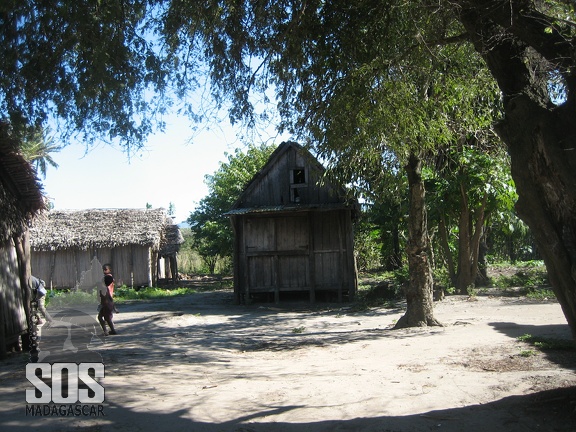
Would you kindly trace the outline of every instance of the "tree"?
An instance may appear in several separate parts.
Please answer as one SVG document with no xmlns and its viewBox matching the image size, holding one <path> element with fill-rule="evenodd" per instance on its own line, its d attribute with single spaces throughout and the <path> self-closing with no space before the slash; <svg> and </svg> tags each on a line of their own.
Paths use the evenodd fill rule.
<svg viewBox="0 0 576 432">
<path fill-rule="evenodd" d="M 576 33 L 574 3 L 565 1 L 538 2 L 525 0 L 511 1 L 461 1 L 451 3 L 469 38 L 478 52 L 483 56 L 503 95 L 504 117 L 496 129 L 507 146 L 511 161 L 511 169 L 519 198 L 515 208 L 531 230 L 546 264 L 550 281 L 575 338 L 576 334 L 576 219 L 576 139 L 576 125 L 573 120 L 576 106 Z M 558 88 L 564 98 L 558 99 Z"/>
<path fill-rule="evenodd" d="M 512 172 L 519 196 L 517 211 L 534 232 L 536 240 L 546 262 L 554 289 L 576 338 L 576 277 L 572 269 L 576 266 L 576 174 L 573 148 L 576 140 L 576 126 L 572 120 L 576 101 L 574 17 L 573 4 L 563 0 L 542 2 L 527 0 L 457 0 L 446 2 L 377 0 L 324 2 L 319 0 L 303 2 L 212 3 L 203 9 L 208 16 L 198 25 L 198 10 L 190 13 L 192 6 L 173 3 L 167 17 L 168 27 L 176 43 L 184 39 L 203 43 L 216 84 L 216 94 L 236 100 L 231 116 L 252 115 L 248 94 L 250 90 L 270 83 L 276 85 L 280 109 L 285 119 L 293 119 L 294 112 L 301 113 L 293 124 L 298 128 L 325 135 L 327 142 L 351 126 L 345 123 L 332 124 L 333 118 L 319 118 L 332 94 L 345 86 L 357 89 L 356 81 L 363 78 L 376 84 L 383 69 L 399 76 L 421 66 L 428 47 L 428 58 L 434 60 L 438 44 L 471 42 L 496 80 L 503 96 L 504 118 L 498 125 L 498 132 L 507 145 L 511 158 Z M 365 117 L 361 132 L 372 137 L 380 137 L 382 124 L 373 129 L 370 117 Z M 374 47 L 396 48 L 396 55 L 374 57 Z M 549 83 L 558 83 L 566 101 L 558 101 L 553 98 L 555 88 Z M 358 105 L 352 103 L 339 107 L 349 113 L 356 113 Z M 379 104 L 375 104 L 372 113 L 378 113 Z M 423 30 L 436 28 L 435 34 Z"/>
<path fill-rule="evenodd" d="M 477 279 L 481 257 L 480 245 L 487 235 L 486 230 L 491 214 L 500 211 L 511 211 L 515 194 L 510 176 L 508 160 L 501 147 L 496 143 L 485 143 L 478 145 L 476 136 L 471 136 L 457 147 L 453 146 L 438 154 L 436 169 L 428 182 L 432 184 L 433 198 L 430 202 L 435 218 L 438 222 L 438 232 L 450 279 L 459 292 L 466 293 L 468 288 L 473 285 Z M 452 242 L 452 235 L 458 240 Z"/>
<path fill-rule="evenodd" d="M 326 143 L 357 124 L 333 123 L 335 117 L 321 118 L 333 93 L 347 87 L 353 92 L 359 92 L 358 80 L 377 86 L 383 73 L 399 77 L 428 65 L 427 70 L 442 71 L 433 60 L 441 58 L 450 67 L 448 50 L 439 58 L 435 47 L 461 47 L 470 42 L 482 57 L 502 93 L 504 116 L 497 129 L 507 146 L 519 199 L 515 208 L 530 228 L 546 263 L 551 283 L 576 339 L 576 166 L 576 125 L 573 120 L 576 103 L 576 49 L 574 3 L 566 0 L 455 0 L 448 2 L 381 0 L 306 0 L 243 2 L 227 0 L 209 0 L 201 2 L 142 0 L 113 0 L 105 4 L 64 0 L 45 6 L 39 2 L 11 0 L 0 6 L 0 112 L 14 123 L 38 124 L 52 114 L 64 120 L 71 130 L 81 131 L 89 137 L 104 136 L 121 139 L 127 147 L 141 143 L 153 127 L 155 119 L 169 108 L 165 98 L 174 82 L 178 97 L 197 87 L 199 74 L 208 71 L 212 85 L 209 89 L 219 107 L 230 100 L 230 120 L 253 124 L 258 117 L 249 95 L 274 87 L 284 126 L 307 132 L 307 136 L 325 135 Z M 358 131 L 380 151 L 383 122 L 371 122 L 370 115 L 364 117 Z M 333 108 L 344 110 L 339 119 L 346 119 L 345 113 L 355 113 L 358 105 L 351 103 Z M 410 80 L 421 96 L 430 86 L 412 76 Z M 382 101 L 378 101 L 364 114 L 378 113 Z M 184 108 L 193 115 L 199 113 L 191 103 Z M 145 97 L 150 91 L 158 95 L 149 104 Z M 161 43 L 153 43 L 153 35 L 161 35 Z M 415 136 L 405 129 L 407 140 Z M 392 117 L 388 124 L 396 126 Z"/>
<path fill-rule="evenodd" d="M 314 145 L 324 160 L 343 167 L 345 181 L 355 182 L 369 174 L 371 182 L 377 179 L 371 173 L 388 169 L 389 157 L 408 171 L 410 194 L 409 218 L 414 225 L 408 232 L 417 238 L 409 239 L 408 263 L 413 277 L 409 288 L 406 319 L 401 321 L 402 325 L 438 325 L 432 314 L 431 247 L 427 229 L 425 195 L 421 173 L 422 161 L 430 156 L 435 148 L 453 139 L 444 111 L 453 100 L 456 87 L 468 83 L 478 57 L 464 46 L 447 49 L 444 44 L 428 43 L 454 31 L 454 22 L 445 10 L 432 15 L 423 15 L 408 2 L 340 1 L 328 2 L 315 1 L 287 6 L 279 3 L 230 5 L 214 8 L 201 30 L 182 21 L 181 16 L 190 12 L 188 6 L 178 6 L 168 12 L 166 20 L 178 35 L 190 41 L 192 32 L 207 48 L 212 70 L 220 77 L 215 84 L 216 95 L 232 97 L 236 103 L 231 115 L 252 118 L 253 114 L 248 98 L 250 88 L 277 85 L 280 110 L 284 119 L 283 126 Z"/>
<path fill-rule="evenodd" d="M 175 214 L 175 206 L 173 202 L 170 202 L 168 207 L 167 214 L 170 216 L 174 216 Z"/>
<path fill-rule="evenodd" d="M 59 152 L 63 147 L 54 144 L 54 138 L 47 136 L 49 130 L 45 130 L 40 127 L 26 127 L 24 133 L 20 140 L 20 149 L 25 159 L 29 161 L 44 178 L 46 177 L 47 166 L 49 165 L 58 169 L 58 165 L 51 156 L 51 153 Z"/>
<path fill-rule="evenodd" d="M 119 139 L 128 150 L 142 144 L 155 125 L 162 126 L 162 116 L 170 106 L 165 96 L 168 90 L 168 77 L 177 69 L 169 56 L 160 57 L 161 47 L 155 46 L 151 37 L 154 10 L 159 2 L 152 0 L 113 0 L 105 2 L 65 0 L 47 3 L 30 0 L 7 0 L 0 5 L 0 116 L 9 121 L 15 129 L 45 125 L 49 118 L 59 120 L 59 130 L 65 138 L 79 132 L 87 143 L 97 138 L 108 141 Z"/>
<path fill-rule="evenodd" d="M 410 271 L 409 278 L 409 283 L 405 290 L 407 305 L 406 313 L 396 323 L 395 328 L 435 325 L 441 325 L 433 316 L 433 290 L 431 254 L 431 245 L 428 233 L 427 214 L 424 196 L 425 192 L 424 183 L 422 179 L 422 160 L 413 154 L 409 158 L 406 168 L 410 190 L 409 197 L 410 216 L 408 220 L 408 244 L 406 249 Z"/>
<path fill-rule="evenodd" d="M 193 235 L 193 245 L 208 266 L 210 272 L 214 273 L 219 258 L 232 255 L 233 245 L 233 235 L 230 223 L 225 213 L 229 211 L 244 189 L 246 185 L 252 178 L 264 165 L 276 146 L 262 144 L 260 147 L 251 145 L 244 151 L 238 147 L 233 154 L 227 154 L 228 161 L 220 163 L 218 170 L 212 175 L 208 175 L 204 178 L 210 192 L 199 203 L 197 208 L 188 219 Z"/>
</svg>

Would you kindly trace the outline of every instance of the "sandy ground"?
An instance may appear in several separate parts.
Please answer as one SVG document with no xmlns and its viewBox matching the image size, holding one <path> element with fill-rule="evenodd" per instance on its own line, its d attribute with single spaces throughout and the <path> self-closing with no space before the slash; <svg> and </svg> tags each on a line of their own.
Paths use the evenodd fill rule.
<svg viewBox="0 0 576 432">
<path fill-rule="evenodd" d="M 435 315 L 446 326 L 400 330 L 390 329 L 403 313 L 402 308 L 355 311 L 350 304 L 264 303 L 241 306 L 233 305 L 231 292 L 219 290 L 164 301 L 142 302 L 122 305 L 116 320 L 119 335 L 90 341 L 89 352 L 101 355 L 106 375 L 99 381 L 105 389 L 104 416 L 43 416 L 26 413 L 25 389 L 32 387 L 25 377 L 26 356 L 15 354 L 0 364 L 0 431 L 215 431 L 255 432 L 274 431 L 495 431 L 576 431 L 576 351 L 556 351 L 543 354 L 516 338 L 525 335 L 572 339 L 559 305 L 551 301 L 533 301 L 522 298 L 480 296 L 471 299 L 455 295 L 435 304 Z M 82 340 L 75 339 L 80 353 Z"/>
</svg>

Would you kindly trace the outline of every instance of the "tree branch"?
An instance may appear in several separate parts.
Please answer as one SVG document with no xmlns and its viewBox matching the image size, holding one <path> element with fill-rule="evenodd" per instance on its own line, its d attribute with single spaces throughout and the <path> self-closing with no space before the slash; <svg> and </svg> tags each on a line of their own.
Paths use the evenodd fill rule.
<svg viewBox="0 0 576 432">
<path fill-rule="evenodd" d="M 534 49 L 548 61 L 566 71 L 572 66 L 573 40 L 562 33 L 558 25 L 560 20 L 542 13 L 536 9 L 533 2 L 524 0 L 486 0 L 482 1 L 474 0 L 465 0 L 457 3 L 466 8 L 476 10 L 482 18 L 488 18 L 506 31 Z"/>
</svg>

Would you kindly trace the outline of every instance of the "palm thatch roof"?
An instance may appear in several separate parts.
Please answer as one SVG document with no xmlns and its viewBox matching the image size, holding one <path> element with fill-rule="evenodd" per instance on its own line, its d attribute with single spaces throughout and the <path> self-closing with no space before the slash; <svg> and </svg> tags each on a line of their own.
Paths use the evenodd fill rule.
<svg viewBox="0 0 576 432">
<path fill-rule="evenodd" d="M 51 211 L 36 220 L 30 231 L 31 249 L 38 251 L 45 251 L 75 248 L 82 250 L 87 250 L 91 248 L 112 248 L 120 246 L 133 245 L 147 246 L 157 250 L 173 241 L 178 242 L 178 236 L 172 233 L 172 228 L 166 230 L 173 225 L 173 221 L 167 214 L 165 209 L 99 209 Z M 173 246 L 178 247 L 179 243 Z"/>
<path fill-rule="evenodd" d="M 172 223 L 165 226 L 164 234 L 165 234 L 162 240 L 159 253 L 162 256 L 166 256 L 173 255 L 178 252 L 182 243 L 184 243 L 184 238 L 178 226 L 172 222 Z"/>
<path fill-rule="evenodd" d="M 33 167 L 18 151 L 17 141 L 11 136 L 9 127 L 6 123 L 0 122 L 0 240 L 5 241 L 11 236 L 20 234 L 40 210 L 45 208 L 45 201 Z"/>
</svg>

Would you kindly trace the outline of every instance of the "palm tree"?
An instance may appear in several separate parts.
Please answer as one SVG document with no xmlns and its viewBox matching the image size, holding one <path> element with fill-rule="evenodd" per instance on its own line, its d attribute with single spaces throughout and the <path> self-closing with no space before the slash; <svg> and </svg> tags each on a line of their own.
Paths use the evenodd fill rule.
<svg viewBox="0 0 576 432">
<path fill-rule="evenodd" d="M 37 172 L 39 172 L 45 179 L 48 165 L 58 169 L 58 165 L 54 160 L 50 154 L 58 152 L 63 148 L 61 146 L 54 144 L 54 138 L 49 136 L 50 128 L 44 129 L 41 127 L 36 126 L 28 128 L 21 141 L 21 145 L 20 149 L 25 159 L 35 167 Z"/>
</svg>

